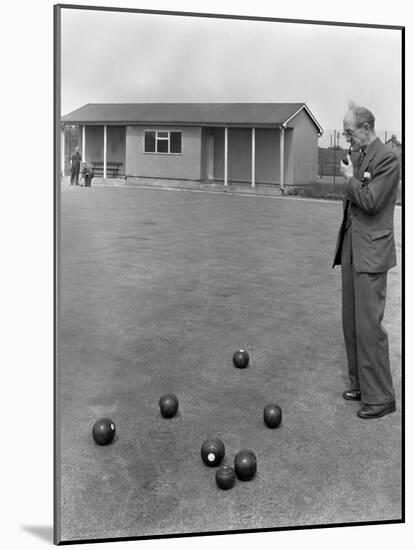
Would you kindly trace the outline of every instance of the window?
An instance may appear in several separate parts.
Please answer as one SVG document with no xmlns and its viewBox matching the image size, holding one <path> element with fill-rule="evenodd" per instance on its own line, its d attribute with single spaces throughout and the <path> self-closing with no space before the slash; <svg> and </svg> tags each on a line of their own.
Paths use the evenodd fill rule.
<svg viewBox="0 0 415 550">
<path fill-rule="evenodd" d="M 156 149 L 158 153 L 168 153 L 169 151 L 169 132 L 159 131 L 156 134 L 156 139 L 157 149 Z"/>
<path fill-rule="evenodd" d="M 161 153 L 166 154 L 173 153 L 180 154 L 182 151 L 182 132 L 178 131 L 155 131 L 145 130 L 144 135 L 144 152 L 149 153 Z"/>
</svg>

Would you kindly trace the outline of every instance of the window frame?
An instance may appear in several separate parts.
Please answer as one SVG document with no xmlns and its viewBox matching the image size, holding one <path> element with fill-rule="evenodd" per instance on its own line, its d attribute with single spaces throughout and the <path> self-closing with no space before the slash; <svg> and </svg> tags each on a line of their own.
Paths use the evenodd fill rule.
<svg viewBox="0 0 415 550">
<path fill-rule="evenodd" d="M 143 132 L 143 154 L 170 155 L 183 155 L 183 130 L 178 130 L 156 129 L 146 128 Z M 180 152 L 171 152 L 171 133 L 176 133 L 180 134 Z M 154 151 L 146 151 L 146 133 L 154 133 L 155 135 L 154 139 L 155 149 Z M 162 142 L 167 140 L 168 150 L 164 152 L 157 150 L 158 142 Z M 163 134 L 167 133 L 167 137 L 158 135 L 159 133 Z"/>
</svg>

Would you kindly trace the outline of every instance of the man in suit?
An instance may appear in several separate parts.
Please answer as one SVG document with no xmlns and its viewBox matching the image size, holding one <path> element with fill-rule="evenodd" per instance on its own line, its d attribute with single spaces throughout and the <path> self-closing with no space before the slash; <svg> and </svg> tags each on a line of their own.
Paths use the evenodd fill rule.
<svg viewBox="0 0 415 550">
<path fill-rule="evenodd" d="M 79 149 L 80 148 L 76 147 L 74 152 L 71 157 L 71 176 L 70 183 L 71 185 L 76 184 L 74 185 L 79 185 L 79 176 L 80 170 L 81 156 L 79 152 Z"/>
<path fill-rule="evenodd" d="M 356 165 L 352 163 L 351 154 L 347 154 L 347 162 L 340 162 L 340 170 L 347 184 L 343 204 L 344 215 L 338 236 L 333 266 L 341 264 L 342 282 L 342 318 L 344 338 L 346 347 L 350 387 L 343 395 L 346 400 L 362 401 L 362 406 L 357 414 L 360 418 L 367 419 L 381 417 L 396 410 L 395 398 L 389 360 L 388 337 L 382 325 L 386 299 L 387 271 L 396 265 L 396 254 L 394 238 L 394 210 L 400 177 L 399 161 L 394 151 L 388 148 L 375 136 L 375 116 L 367 109 L 351 103 L 344 119 L 344 134 L 350 146 L 350 151 L 360 152 Z"/>
</svg>

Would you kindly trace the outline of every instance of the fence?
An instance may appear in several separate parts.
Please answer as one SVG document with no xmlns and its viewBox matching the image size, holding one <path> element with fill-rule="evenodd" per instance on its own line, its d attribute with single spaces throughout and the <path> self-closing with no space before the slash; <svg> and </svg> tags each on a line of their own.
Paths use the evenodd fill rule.
<svg viewBox="0 0 415 550">
<path fill-rule="evenodd" d="M 340 162 L 348 153 L 349 149 L 346 140 L 337 130 L 333 130 L 332 132 L 320 139 L 318 154 L 318 172 L 319 180 L 324 183 L 341 183 L 344 181 L 340 171 Z M 387 146 L 395 150 L 402 166 L 402 150 L 403 146 L 401 140 L 401 133 L 397 131 L 385 130 L 377 130 L 377 135 Z M 329 146 L 325 146 L 328 142 Z"/>
</svg>

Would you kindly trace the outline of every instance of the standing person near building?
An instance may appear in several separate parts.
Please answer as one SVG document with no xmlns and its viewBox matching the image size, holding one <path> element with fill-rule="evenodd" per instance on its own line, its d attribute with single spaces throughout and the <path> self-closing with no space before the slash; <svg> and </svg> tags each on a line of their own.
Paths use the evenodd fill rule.
<svg viewBox="0 0 415 550">
<path fill-rule="evenodd" d="M 79 152 L 79 147 L 76 147 L 74 152 L 71 157 L 71 178 L 70 183 L 72 186 L 75 182 L 75 185 L 79 185 L 79 176 L 80 170 L 81 156 Z"/>
<path fill-rule="evenodd" d="M 346 157 L 349 163 L 340 162 L 340 170 L 347 184 L 343 203 L 344 211 L 343 219 L 338 236 L 333 266 L 341 264 L 342 282 L 342 323 L 347 355 L 350 388 L 342 394 L 345 400 L 362 401 L 362 406 L 357 414 L 362 419 L 378 418 L 396 410 L 395 397 L 389 359 L 388 336 L 382 325 L 386 299 L 387 271 L 396 265 L 396 253 L 394 237 L 394 211 L 400 176 L 399 162 L 396 154 L 382 143 L 375 133 L 375 117 L 369 110 L 352 103 L 343 119 L 344 134 L 353 151 L 360 151 L 359 159 L 353 167 L 350 154 Z"/>
</svg>

